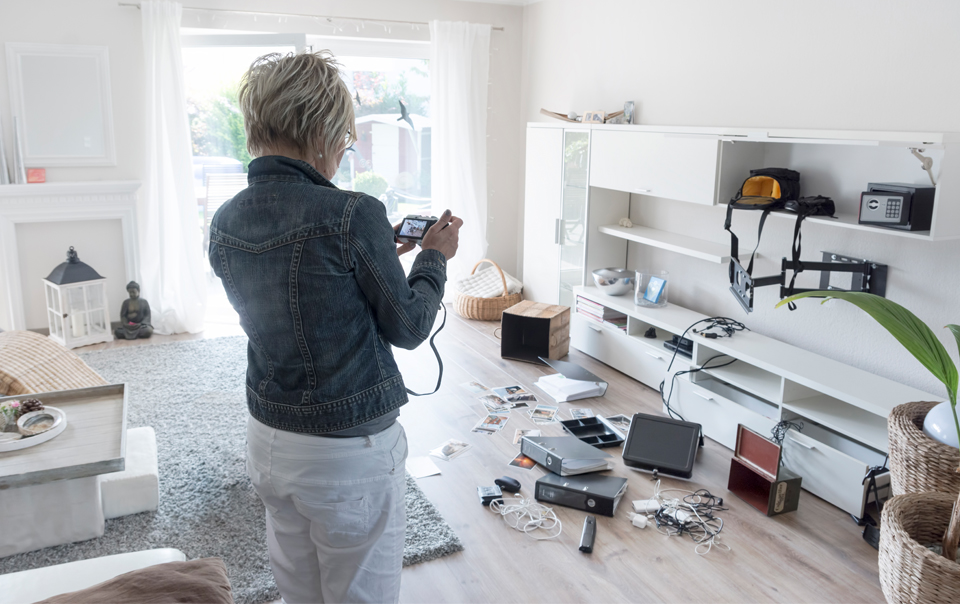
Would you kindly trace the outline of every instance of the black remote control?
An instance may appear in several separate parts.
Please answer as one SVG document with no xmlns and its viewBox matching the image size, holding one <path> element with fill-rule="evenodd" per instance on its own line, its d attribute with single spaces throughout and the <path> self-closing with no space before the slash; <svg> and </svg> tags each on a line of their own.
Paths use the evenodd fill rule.
<svg viewBox="0 0 960 604">
<path fill-rule="evenodd" d="M 596 516 L 587 516 L 584 521 L 579 549 L 582 553 L 592 553 L 596 534 Z"/>
</svg>

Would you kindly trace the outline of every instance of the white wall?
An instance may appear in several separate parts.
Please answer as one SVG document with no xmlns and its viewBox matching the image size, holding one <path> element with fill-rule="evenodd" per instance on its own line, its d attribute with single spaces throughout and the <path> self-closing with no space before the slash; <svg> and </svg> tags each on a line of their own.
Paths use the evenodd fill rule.
<svg viewBox="0 0 960 604">
<path fill-rule="evenodd" d="M 109 46 L 117 166 L 110 167 L 47 168 L 47 182 L 98 180 L 140 180 L 144 158 L 142 120 L 142 54 L 138 11 L 118 7 L 116 1 L 33 0 L 26 2 L 3 0 L 0 4 L 0 42 L 26 42 Z M 111 303 L 125 296 L 125 276 L 123 272 L 123 248 L 119 229 L 104 229 L 95 222 L 82 221 L 72 224 L 52 223 L 17 226 L 21 276 L 25 295 L 27 328 L 47 327 L 45 314 L 34 311 L 36 300 L 44 300 L 41 280 L 64 258 L 68 246 L 74 245 L 82 258 L 107 277 Z M 5 141 L 9 159 L 13 143 L 6 61 L 0 62 L 0 114 L 3 118 Z M 6 296 L 0 296 L 0 328 L 9 328 Z M 100 266 L 93 258 L 119 258 L 120 272 L 113 276 L 114 265 Z"/>
<path fill-rule="evenodd" d="M 636 100 L 640 124 L 941 131 L 960 132 L 960 85 L 955 66 L 960 53 L 960 4 L 946 0 L 769 2 L 761 0 L 695 1 L 597 0 L 588 4 L 567 0 L 550 0 L 525 7 L 522 68 L 524 120 L 541 122 L 540 107 L 562 112 L 620 109 L 624 100 Z M 630 267 L 653 266 L 671 271 L 671 301 L 705 313 L 742 319 L 751 329 L 942 396 L 943 388 L 873 320 L 846 303 L 833 302 L 823 307 L 809 300 L 796 312 L 772 308 L 778 297 L 773 287 L 757 290 L 756 311 L 747 317 L 727 290 L 726 267 L 631 244 Z M 887 297 L 908 307 L 935 330 L 955 358 L 958 346 L 940 326 L 960 322 L 959 241 L 930 243 L 812 224 L 804 225 L 803 256 L 817 258 L 821 249 L 872 259 L 890 265 Z M 642 212 L 645 224 L 724 243 L 730 241 L 722 229 L 724 209 L 634 198 L 633 212 Z M 792 226 L 789 221 L 769 220 L 759 252 L 774 260 L 789 254 Z M 752 248 L 757 217 L 737 215 L 735 230 Z M 755 275 L 772 274 L 776 270 L 770 261 L 760 263 Z"/>
<path fill-rule="evenodd" d="M 518 143 L 523 121 L 520 112 L 520 63 L 522 27 L 522 7 L 449 0 L 411 0 L 397 3 L 390 0 L 191 0 L 186 6 L 324 16 L 340 16 L 410 21 L 461 20 L 503 26 L 505 31 L 492 33 L 488 125 L 489 255 L 510 272 L 516 272 L 519 249 L 514 227 L 520 215 L 521 165 L 522 148 Z M 142 53 L 139 10 L 118 5 L 116 0 L 32 0 L 28 2 L 0 0 L 0 42 L 40 42 L 66 44 L 108 45 L 109 49 L 118 164 L 112 168 L 48 168 L 47 182 L 142 179 L 144 158 Z M 198 26 L 281 32 L 301 32 L 329 35 L 335 33 L 323 20 L 232 16 L 225 13 L 185 13 L 185 22 Z M 50 248 L 59 250 L 67 241 L 82 238 L 84 224 L 59 232 L 43 228 L 32 229 L 33 239 L 19 242 L 23 283 L 39 288 L 40 280 L 54 267 L 24 267 L 23 257 Z M 359 32 L 346 29 L 334 35 L 429 38 L 427 29 L 394 26 L 389 29 L 366 24 Z M 7 149 L 12 148 L 11 118 L 5 61 L 0 61 L 0 113 L 6 126 Z M 94 251 L 77 246 L 82 258 L 100 255 L 122 258 L 122 243 L 119 237 L 106 237 Z M 4 296 L 0 296 L 0 327 L 4 328 L 7 311 Z M 120 280 L 108 287 L 123 289 L 125 282 L 121 273 Z M 28 328 L 45 327 L 45 322 L 35 324 L 28 319 Z"/>
</svg>

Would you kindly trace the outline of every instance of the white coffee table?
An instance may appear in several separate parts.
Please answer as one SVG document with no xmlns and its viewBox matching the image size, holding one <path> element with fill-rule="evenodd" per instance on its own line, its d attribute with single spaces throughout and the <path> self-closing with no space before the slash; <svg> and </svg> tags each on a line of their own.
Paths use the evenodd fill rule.
<svg viewBox="0 0 960 604">
<path fill-rule="evenodd" d="M 0 454 L 0 507 L 4 514 L 4 530 L 0 532 L 0 557 L 102 536 L 104 528 L 104 521 L 98 475 L 124 470 L 126 443 L 126 392 L 123 384 L 117 384 L 56 392 L 0 398 L 0 402 L 10 399 L 36 398 L 45 404 L 62 409 L 66 413 L 68 425 L 64 432 L 52 440 L 30 448 Z"/>
</svg>

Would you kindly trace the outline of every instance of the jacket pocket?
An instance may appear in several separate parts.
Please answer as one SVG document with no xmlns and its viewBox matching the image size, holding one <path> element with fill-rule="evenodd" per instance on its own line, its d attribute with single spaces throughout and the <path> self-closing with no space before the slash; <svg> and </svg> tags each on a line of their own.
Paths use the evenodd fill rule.
<svg viewBox="0 0 960 604">
<path fill-rule="evenodd" d="M 293 495 L 293 502 L 299 513 L 310 520 L 313 525 L 311 532 L 325 544 L 333 548 L 347 548 L 361 545 L 367 541 L 369 534 L 369 502 L 364 498 L 350 501 L 334 502 L 307 502 Z"/>
</svg>

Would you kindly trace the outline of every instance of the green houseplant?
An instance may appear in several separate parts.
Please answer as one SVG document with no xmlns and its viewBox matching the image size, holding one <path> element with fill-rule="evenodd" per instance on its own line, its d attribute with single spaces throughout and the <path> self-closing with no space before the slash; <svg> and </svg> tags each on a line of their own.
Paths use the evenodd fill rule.
<svg viewBox="0 0 960 604">
<path fill-rule="evenodd" d="M 955 428 L 960 439 L 960 420 L 957 415 L 958 381 L 957 367 L 942 344 L 930 328 L 910 311 L 897 303 L 869 293 L 834 291 L 811 291 L 785 298 L 777 304 L 777 308 L 802 298 L 813 297 L 824 297 L 823 303 L 835 298 L 847 301 L 867 313 L 881 325 L 945 386 L 953 413 Z M 943 539 L 943 556 L 955 561 L 957 548 L 960 541 L 960 493 Z M 952 324 L 945 326 L 954 334 L 960 350 L 960 325 Z M 955 471 L 960 472 L 960 467 Z"/>
</svg>

